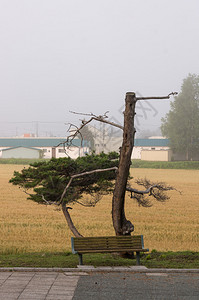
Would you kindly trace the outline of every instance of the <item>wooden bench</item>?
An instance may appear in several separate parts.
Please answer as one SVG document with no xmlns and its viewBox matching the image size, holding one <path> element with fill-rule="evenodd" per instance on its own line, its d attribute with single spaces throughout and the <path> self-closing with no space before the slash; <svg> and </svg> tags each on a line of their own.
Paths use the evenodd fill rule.
<svg viewBox="0 0 199 300">
<path fill-rule="evenodd" d="M 72 253 L 74 254 L 78 254 L 79 256 L 79 265 L 83 265 L 83 260 L 82 255 L 86 253 L 100 253 L 123 252 L 136 252 L 136 264 L 140 266 L 140 252 L 145 252 L 149 251 L 149 249 L 145 249 L 144 246 L 143 235 L 135 235 L 133 236 L 121 236 L 99 237 L 88 237 L 76 238 L 72 237 L 71 239 L 72 249 Z"/>
</svg>

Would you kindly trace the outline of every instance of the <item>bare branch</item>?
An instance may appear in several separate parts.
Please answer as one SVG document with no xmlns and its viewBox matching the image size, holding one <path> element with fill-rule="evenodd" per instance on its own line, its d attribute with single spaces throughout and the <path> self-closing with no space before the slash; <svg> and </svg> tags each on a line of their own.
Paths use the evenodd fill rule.
<svg viewBox="0 0 199 300">
<path fill-rule="evenodd" d="M 105 115 L 100 115 L 98 116 L 92 113 L 82 113 L 71 111 L 69 111 L 69 112 L 74 114 L 87 116 L 99 118 L 108 118 L 107 113 L 109 113 L 109 111 L 107 111 L 103 114 Z"/>
<path fill-rule="evenodd" d="M 87 121 L 83 120 L 82 119 L 82 123 L 84 126 L 91 122 L 93 120 L 106 123 L 110 125 L 114 126 L 123 130 L 123 126 L 120 125 L 116 123 L 106 120 L 104 120 L 108 118 L 107 113 L 110 111 L 107 111 L 103 114 L 105 115 L 99 115 L 99 116 L 92 114 L 94 113 L 87 114 L 79 113 L 71 111 L 70 111 L 71 113 L 80 115 L 84 115 L 92 117 Z M 82 127 L 78 129 L 79 131 Z"/>
<path fill-rule="evenodd" d="M 171 97 L 169 96 L 174 96 L 178 94 L 178 92 L 172 92 L 166 96 L 158 97 L 136 97 L 136 100 L 150 100 L 155 99 L 153 100 L 160 99 L 168 99 Z"/>
<path fill-rule="evenodd" d="M 106 120 L 108 118 L 107 113 L 110 111 L 106 111 L 103 115 L 98 115 L 100 116 L 95 115 L 92 113 L 87 114 L 74 112 L 72 111 L 70 111 L 71 113 L 81 115 L 89 116 L 92 117 L 88 120 L 87 121 L 83 120 L 80 121 L 82 121 L 82 125 L 78 128 L 77 129 L 78 132 L 85 126 L 89 123 L 94 120 L 97 121 L 105 123 L 116 127 L 123 130 L 123 126 L 119 125 L 119 124 Z"/>
<path fill-rule="evenodd" d="M 109 121 L 106 120 L 102 118 L 99 117 L 95 118 L 97 117 L 92 118 L 97 121 L 99 121 L 110 125 L 118 128 L 122 130 L 123 130 L 123 126 L 120 125 L 116 123 Z"/>
<path fill-rule="evenodd" d="M 76 131 L 78 128 L 78 126 L 74 124 L 68 123 L 70 125 L 67 131 L 69 132 Z M 76 129 L 72 129 L 71 130 L 72 126 L 76 127 Z"/>
<path fill-rule="evenodd" d="M 85 120 L 81 120 L 82 122 L 81 126 L 79 128 L 75 125 L 71 124 L 70 125 L 68 132 L 75 132 L 73 133 L 67 137 L 66 141 L 61 143 L 57 145 L 57 147 L 61 145 L 62 144 L 63 146 L 67 144 L 67 148 L 71 146 L 72 144 L 72 142 L 79 133 L 81 137 L 81 147 L 82 145 L 83 138 L 81 133 L 82 132 L 80 132 L 82 128 L 89 124 L 90 122 L 94 120 L 100 122 L 116 127 L 122 130 L 124 129 L 123 126 L 120 125 L 114 122 L 113 122 L 106 120 L 108 118 L 107 113 L 110 111 L 106 111 L 103 115 L 100 115 L 98 116 L 92 113 L 80 113 L 72 111 L 70 111 L 71 113 L 84 116 L 88 116 L 92 117 L 88 120 L 86 122 Z M 158 97 L 136 97 L 136 100 L 143 100 L 162 99 L 169 99 L 170 97 L 178 94 L 177 92 L 172 92 L 167 95 L 168 96 Z M 72 126 L 76 127 L 76 129 L 72 130 L 71 129 Z"/>
<path fill-rule="evenodd" d="M 94 118 L 92 117 L 90 120 L 86 121 L 82 120 L 82 124 L 79 128 L 75 125 L 74 124 L 70 124 L 69 130 L 67 131 L 74 131 L 74 133 L 73 133 L 67 137 L 66 141 L 60 143 L 56 146 L 59 147 L 61 145 L 65 146 L 66 144 L 68 149 L 72 144 L 73 141 L 78 134 L 80 134 L 81 138 L 81 147 L 82 145 L 83 138 L 81 133 L 82 132 L 80 132 L 83 127 L 84 127 L 91 122 Z M 71 130 L 72 125 L 73 126 L 76 127 L 76 130 Z"/>
<path fill-rule="evenodd" d="M 81 120 L 82 123 L 80 127 L 75 126 L 77 125 L 71 124 L 70 125 L 68 131 L 73 133 L 68 136 L 65 142 L 62 142 L 57 145 L 58 148 L 62 144 L 65 148 L 66 144 L 68 149 L 72 144 L 73 140 L 80 134 L 81 140 L 81 146 L 82 148 L 83 137 L 81 133 L 81 129 L 82 129 L 87 125 L 94 120 L 97 121 L 111 125 L 123 130 L 123 126 L 120 125 L 110 121 L 106 120 L 108 117 L 107 115 L 108 111 L 105 112 L 104 115 L 101 115 L 97 116 L 92 113 L 87 114 L 70 111 L 70 112 L 74 114 L 90 116 L 91 118 L 88 120 Z M 71 131 L 72 126 L 76 128 L 74 129 L 72 129 Z"/>
<path fill-rule="evenodd" d="M 151 194 L 153 188 L 158 187 L 158 185 L 155 185 L 151 186 L 147 189 L 143 191 L 139 191 L 141 190 L 134 189 L 130 187 L 126 187 L 126 190 L 132 193 L 141 194 L 141 195 L 146 194 Z"/>
</svg>

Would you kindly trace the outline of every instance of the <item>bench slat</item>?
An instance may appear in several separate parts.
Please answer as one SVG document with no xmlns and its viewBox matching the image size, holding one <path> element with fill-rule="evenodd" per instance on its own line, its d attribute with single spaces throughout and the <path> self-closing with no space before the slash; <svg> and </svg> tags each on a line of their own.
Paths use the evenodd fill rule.
<svg viewBox="0 0 199 300">
<path fill-rule="evenodd" d="M 118 236 L 112 237 L 106 236 L 108 237 L 86 237 L 80 238 L 82 237 L 78 238 L 76 236 L 75 240 L 78 241 L 80 241 L 84 239 L 86 242 L 86 240 L 89 241 L 93 241 L 97 240 L 98 241 L 103 240 L 101 241 L 106 240 L 110 240 L 108 241 L 114 240 L 112 241 L 117 240 L 141 240 L 141 237 L 143 236 Z"/>
<path fill-rule="evenodd" d="M 107 244 L 109 245 L 105 244 L 106 245 L 101 244 L 87 245 L 89 244 L 83 245 L 84 244 L 80 245 L 82 244 L 76 245 L 75 243 L 75 250 L 84 249 L 93 249 L 91 248 L 95 249 L 95 248 L 97 249 L 101 249 L 105 248 L 103 249 L 116 248 L 137 248 L 142 249 L 142 246 L 139 244 L 112 244 L 114 245 Z"/>
<path fill-rule="evenodd" d="M 83 262 L 82 258 L 82 254 L 89 253 L 94 253 L 127 252 L 136 252 L 137 265 L 138 264 L 139 266 L 139 259 L 140 261 L 139 254 L 141 252 L 148 252 L 149 250 L 144 248 L 143 236 L 142 235 L 138 235 L 136 236 L 123 236 L 95 237 L 71 238 L 72 248 L 72 252 L 75 254 L 79 254 L 80 264 L 84 263 Z"/>
<path fill-rule="evenodd" d="M 82 250 L 86 251 L 86 249 L 91 250 L 109 250 L 113 248 L 118 248 L 116 249 L 125 248 L 130 249 L 135 248 L 140 249 L 144 248 L 142 236 L 121 236 L 117 237 L 101 237 L 77 238 L 73 238 L 73 245 L 74 251 L 78 252 L 78 251 Z"/>
<path fill-rule="evenodd" d="M 86 251 L 82 250 L 81 250 L 77 252 L 81 254 L 98 253 L 107 253 L 122 252 L 147 252 L 150 250 L 148 249 L 133 249 L 132 251 L 132 248 L 123 248 L 125 249 L 118 248 L 120 249 L 116 248 L 114 249 L 106 249 L 108 250 L 104 249 L 100 250 L 101 249 L 95 250 L 84 250 Z"/>
</svg>

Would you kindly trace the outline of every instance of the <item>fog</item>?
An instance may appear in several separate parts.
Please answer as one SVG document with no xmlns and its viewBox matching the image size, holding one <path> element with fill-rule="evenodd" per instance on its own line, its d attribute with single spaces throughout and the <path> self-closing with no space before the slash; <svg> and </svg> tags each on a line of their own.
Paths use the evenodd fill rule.
<svg viewBox="0 0 199 300">
<path fill-rule="evenodd" d="M 78 124 L 78 117 L 69 113 L 70 110 L 81 112 L 99 114 L 109 111 L 109 117 L 121 123 L 125 95 L 126 91 L 133 91 L 142 96 L 164 96 L 173 91 L 180 91 L 183 79 L 190 73 L 199 73 L 199 42 L 198 38 L 199 26 L 199 20 L 198 16 L 199 4 L 198 0 L 170 0 L 164 1 L 152 0 L 148 1 L 138 0 L 43 0 L 0 0 L 0 97 L 1 101 L 0 118 L 0 136 L 15 135 L 30 131 L 36 131 L 41 135 L 63 135 L 67 129 L 65 123 L 70 122 Z M 154 100 L 149 103 L 137 104 L 137 114 L 136 125 L 139 130 L 156 130 L 160 125 L 160 120 L 169 110 L 170 105 L 168 100 Z"/>
</svg>

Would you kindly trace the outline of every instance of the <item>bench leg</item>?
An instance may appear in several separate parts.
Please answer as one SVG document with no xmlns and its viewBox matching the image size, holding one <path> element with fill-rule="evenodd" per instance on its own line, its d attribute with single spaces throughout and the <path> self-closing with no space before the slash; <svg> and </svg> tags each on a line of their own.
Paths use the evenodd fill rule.
<svg viewBox="0 0 199 300">
<path fill-rule="evenodd" d="M 82 254 L 79 254 L 78 252 L 79 260 L 79 265 L 83 265 L 83 259 Z"/>
<path fill-rule="evenodd" d="M 140 252 L 136 252 L 136 265 L 140 265 Z"/>
</svg>

